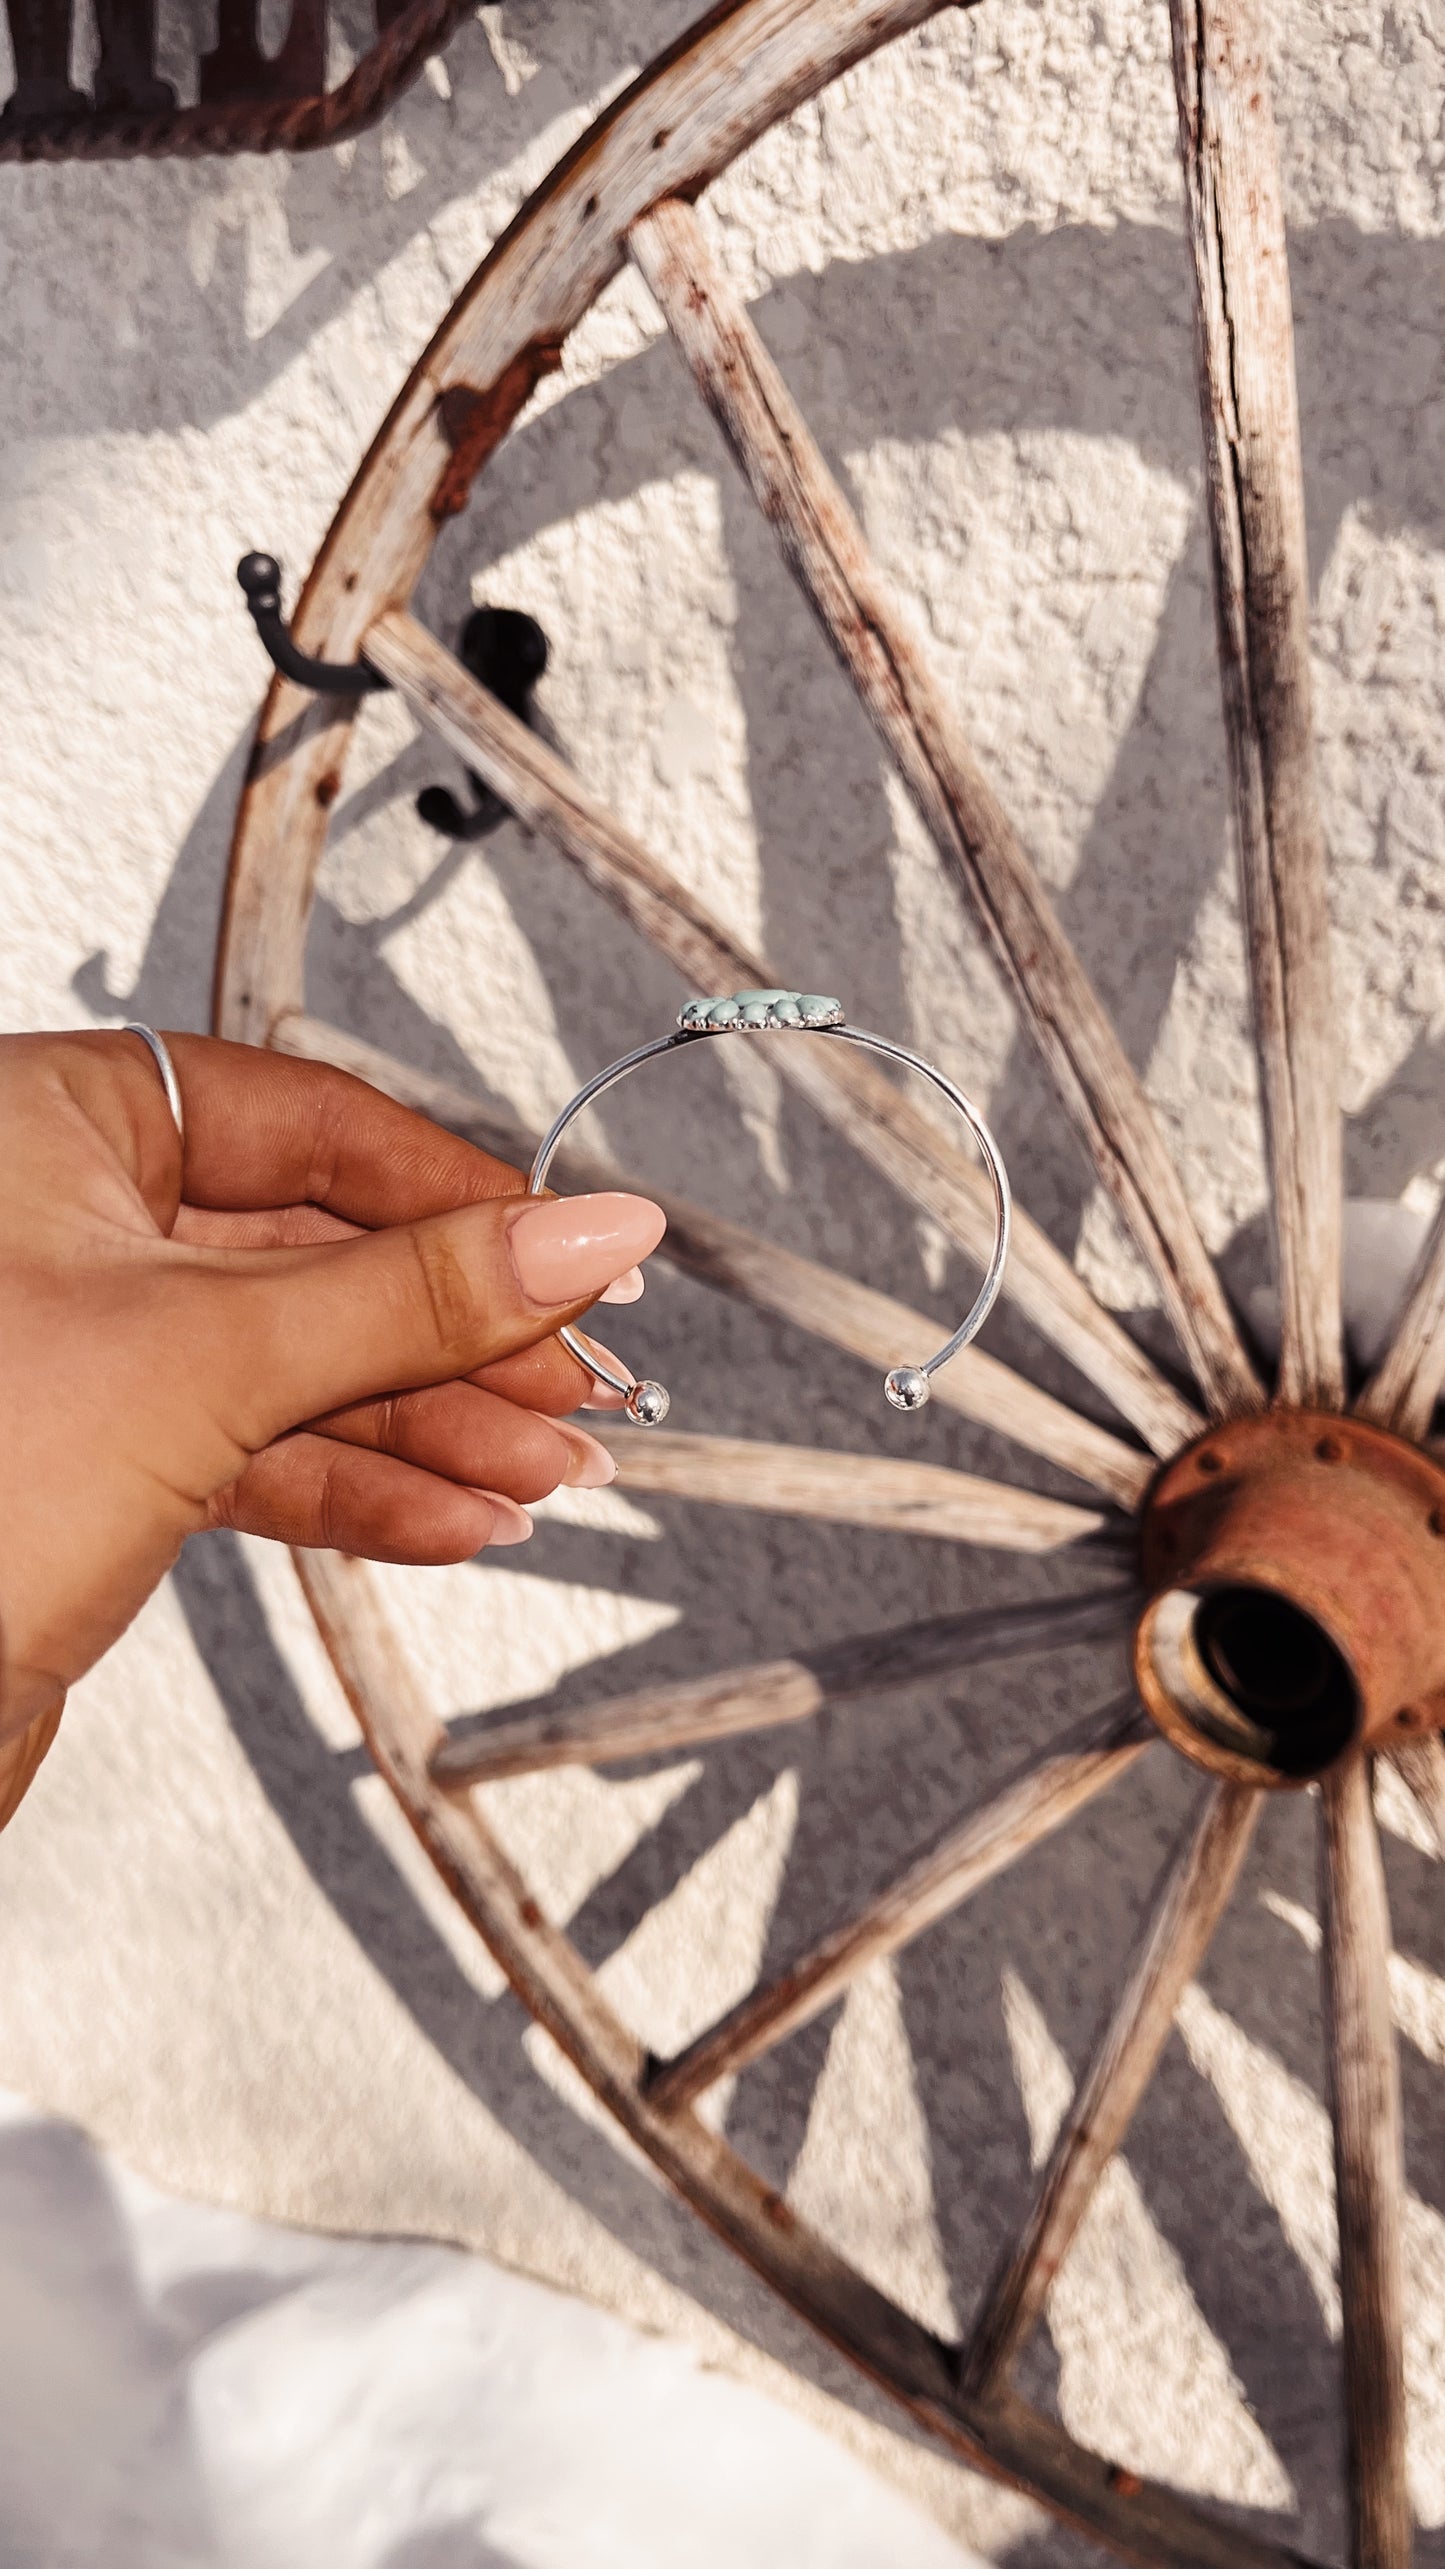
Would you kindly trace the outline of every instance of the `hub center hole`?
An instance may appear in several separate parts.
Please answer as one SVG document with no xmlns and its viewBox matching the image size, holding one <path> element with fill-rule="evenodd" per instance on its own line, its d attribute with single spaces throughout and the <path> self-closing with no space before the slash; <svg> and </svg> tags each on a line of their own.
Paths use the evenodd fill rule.
<svg viewBox="0 0 1445 2569">
<path fill-rule="evenodd" d="M 1346 1661 L 1321 1626 L 1288 1599 L 1268 1590 L 1240 1586 L 1214 1590 L 1202 1597 L 1194 1622 L 1194 1642 L 1210 1676 L 1259 1735 L 1264 1760 L 1282 1774 L 1316 1773 L 1347 1745 L 1356 1723 L 1356 1688 Z"/>
</svg>

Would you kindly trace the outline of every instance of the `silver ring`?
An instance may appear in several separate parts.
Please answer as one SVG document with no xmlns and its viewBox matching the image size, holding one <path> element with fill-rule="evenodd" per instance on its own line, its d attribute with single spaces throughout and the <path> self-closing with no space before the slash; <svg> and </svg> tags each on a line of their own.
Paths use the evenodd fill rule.
<svg viewBox="0 0 1445 2569">
<path fill-rule="evenodd" d="M 995 1239 L 982 1286 L 958 1329 L 922 1365 L 895 1365 L 884 1378 L 884 1395 L 896 1409 L 915 1412 L 928 1402 L 931 1378 L 977 1335 L 998 1294 L 1007 1257 L 1011 1226 L 1011 1190 L 1002 1157 L 983 1117 L 967 1096 L 932 1065 L 884 1036 L 846 1024 L 841 1003 L 833 998 L 781 989 L 743 991 L 727 997 L 689 1002 L 681 1011 L 675 1029 L 619 1058 L 578 1090 L 553 1123 L 539 1147 L 529 1175 L 529 1193 L 540 1193 L 565 1130 L 583 1109 L 645 1062 L 701 1039 L 719 1035 L 809 1032 L 852 1044 L 913 1069 L 934 1084 L 964 1117 L 983 1155 L 994 1197 Z M 564 1344 L 590 1372 L 623 1394 L 628 1415 L 641 1425 L 660 1425 L 668 1413 L 671 1398 L 663 1384 L 614 1370 L 569 1327 L 558 1332 Z"/>
<path fill-rule="evenodd" d="M 137 1036 L 146 1044 L 156 1064 L 179 1139 L 184 1144 L 185 1132 L 184 1113 L 180 1089 L 169 1051 L 163 1038 L 152 1028 L 136 1022 L 127 1022 L 120 1031 Z"/>
</svg>

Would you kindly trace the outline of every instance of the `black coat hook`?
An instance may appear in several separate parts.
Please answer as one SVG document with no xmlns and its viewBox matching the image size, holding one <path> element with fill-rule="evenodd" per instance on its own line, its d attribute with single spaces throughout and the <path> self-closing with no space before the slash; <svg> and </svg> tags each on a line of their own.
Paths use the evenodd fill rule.
<svg viewBox="0 0 1445 2569">
<path fill-rule="evenodd" d="M 540 625 L 529 615 L 514 609 L 482 606 L 468 615 L 458 640 L 458 656 L 471 675 L 523 723 L 533 724 L 532 694 L 547 666 L 548 643 Z M 471 769 L 466 771 L 476 799 L 473 808 L 466 812 L 452 791 L 440 786 L 427 787 L 416 799 L 417 814 L 432 828 L 454 840 L 476 840 L 488 834 L 509 816 L 509 806 Z"/>
<path fill-rule="evenodd" d="M 526 725 L 533 722 L 532 694 L 547 665 L 548 643 L 538 622 L 519 610 L 483 606 L 470 613 L 459 636 L 458 655 L 470 674 Z M 305 654 L 295 644 L 281 612 L 281 567 L 273 556 L 250 552 L 238 564 L 237 577 L 258 635 L 276 669 L 294 684 L 320 694 L 351 696 L 387 689 L 391 683 L 362 659 L 348 665 L 325 662 Z M 426 788 L 417 798 L 416 811 L 429 826 L 453 840 L 476 840 L 494 830 L 509 814 L 509 807 L 473 770 L 466 770 L 476 800 L 466 811 L 451 790 L 438 786 Z"/>
<path fill-rule="evenodd" d="M 318 693 L 352 696 L 386 689 L 391 683 L 361 660 L 352 664 L 333 664 L 309 657 L 296 647 L 281 613 L 281 567 L 274 557 L 253 551 L 242 558 L 236 570 L 255 628 L 275 668 L 292 683 Z"/>
</svg>

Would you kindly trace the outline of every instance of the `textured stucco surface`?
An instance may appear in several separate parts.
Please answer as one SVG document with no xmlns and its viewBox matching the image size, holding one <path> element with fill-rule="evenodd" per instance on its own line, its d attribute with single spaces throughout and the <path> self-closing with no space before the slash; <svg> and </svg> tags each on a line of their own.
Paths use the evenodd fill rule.
<svg viewBox="0 0 1445 2569">
<path fill-rule="evenodd" d="M 762 145 L 714 191 L 707 220 L 933 649 L 1160 1106 L 1210 1243 L 1257 1289 L 1264 1195 L 1230 868 L 1163 8 L 990 0 L 881 56 Z M 258 542 L 300 570 L 414 355 L 489 241 L 590 113 L 689 16 L 677 0 L 487 9 L 378 137 L 310 163 L 0 173 L 4 881 L 0 1024 L 202 1023 L 226 839 L 261 673 L 232 568 Z M 737 2365 L 828 2420 L 979 2548 L 1064 2563 L 1076 2547 L 1022 2507 L 906 2442 L 589 2117 L 416 1865 L 371 1782 L 283 1558 L 219 1539 L 194 1553 L 72 1705 L 56 1752 L 0 1851 L 0 2079 L 80 2121 L 161 2181 L 272 2217 L 468 2240 Z M 928 1051 L 989 1103 L 1027 1205 L 1147 1330 L 1148 1286 L 1104 1212 L 973 938 L 633 280 L 594 313 L 428 571 L 419 611 L 449 634 L 472 595 L 531 608 L 552 638 L 545 716 L 577 767 L 796 977 Z M 1316 597 L 1316 672 L 1353 1194 L 1428 1208 L 1445 1139 L 1445 357 L 1445 58 L 1425 6 L 1297 2 L 1274 11 Z M 1118 2457 L 1271 2515 L 1295 2498 L 1307 2548 L 1338 2551 L 1334 2245 L 1316 1998 L 1310 1811 L 1271 1809 L 1239 1898 L 1024 2369 L 1032 2388 Z M 1162 1752 L 1110 1801 L 743 2080 L 725 2107 L 732 2134 L 817 2221 L 930 2321 L 962 2320 L 1025 2196 L 1192 1788 Z M 520 1781 L 494 1795 L 498 1823 L 646 2038 L 670 2048 L 1118 1676 L 1086 1654 L 893 1699 L 652 1774 Z M 536 1117 L 676 1006 L 674 980 L 540 848 L 511 831 L 451 858 L 410 810 L 440 760 L 386 703 L 367 711 L 322 886 L 309 969 L 316 1009 Z M 526 1555 L 389 1582 L 439 1703 L 457 1709 L 646 1679 L 1048 1583 L 1040 1571 L 931 1545 L 607 1498 L 555 1508 Z M 605 1133 L 626 1163 L 946 1314 L 963 1281 L 938 1244 L 748 1059 L 609 1103 Z M 673 1385 L 677 1423 L 924 1454 L 1030 1478 L 1020 1455 L 943 1417 L 895 1423 L 868 1372 L 662 1275 L 618 1337 Z M 1427 2561 L 1445 2523 L 1445 1909 L 1405 1810 L 1386 1829 L 1410 2134 L 1412 2469 Z M 1052 1361 L 1003 1314 L 990 1343 L 1056 1382 Z"/>
</svg>

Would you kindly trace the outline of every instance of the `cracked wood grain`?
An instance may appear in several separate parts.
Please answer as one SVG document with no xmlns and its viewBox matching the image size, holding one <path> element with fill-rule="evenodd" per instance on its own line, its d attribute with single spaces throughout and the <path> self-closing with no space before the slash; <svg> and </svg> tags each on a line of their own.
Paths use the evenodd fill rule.
<svg viewBox="0 0 1445 2569">
<path fill-rule="evenodd" d="M 1216 1415 L 1260 1406 L 1260 1388 L 1148 1100 L 1016 834 L 931 674 L 914 631 L 755 329 L 706 243 L 693 208 L 675 199 L 657 204 L 631 228 L 628 245 L 793 572 L 896 764 L 951 876 L 970 903 L 1096 1171 L 1141 1249 L 1209 1406 Z"/>
<path fill-rule="evenodd" d="M 1225 1782 L 1212 1791 L 1201 1819 L 1171 1871 L 1120 1998 L 1062 2124 L 1019 2241 L 1001 2263 L 974 2321 L 960 2373 L 965 2391 L 984 2399 L 994 2396 L 1043 2309 L 1047 2293 L 1080 2228 L 1108 2162 L 1120 2145 L 1159 2058 L 1185 1987 L 1199 1965 L 1232 1893 L 1257 1822 L 1262 1794 L 1255 1788 Z"/>
<path fill-rule="evenodd" d="M 1403 2240 L 1404 2174 L 1400 2080 L 1388 1985 L 1390 1926 L 1367 1757 L 1355 1753 L 1322 1781 L 1322 1913 L 1328 2045 L 1339 2232 L 1346 2435 L 1353 2569 L 1408 2569 L 1412 2551 L 1412 2512 L 1406 2476 Z"/>
<path fill-rule="evenodd" d="M 808 1718 L 830 1704 L 935 1677 L 1124 1635 L 1137 1609 L 1137 1590 L 1122 1586 L 1079 1597 L 932 1618 L 879 1633 L 856 1635 L 796 1656 L 664 1683 L 592 1705 L 560 1709 L 550 1705 L 450 1735 L 431 1762 L 432 1779 L 451 1792 L 482 1782 L 561 1765 L 593 1765 L 690 1746 Z"/>
<path fill-rule="evenodd" d="M 1339 1409 L 1344 1399 L 1341 1269 L 1342 1178 L 1337 1029 L 1333 1009 L 1324 844 L 1313 734 L 1308 571 L 1291 303 L 1279 165 L 1257 0 L 1170 0 L 1174 67 L 1197 322 L 1197 345 L 1219 654 L 1279 1271 L 1281 1318 L 1280 1398 L 1293 1404 Z"/>
<path fill-rule="evenodd" d="M 683 1432 L 628 1430 L 601 1421 L 596 1430 L 618 1464 L 618 1486 L 625 1491 L 662 1495 L 1028 1553 L 1048 1553 L 1103 1537 L 1137 1541 L 1126 1520 L 950 1468 L 873 1454 L 849 1453 Z"/>
</svg>

